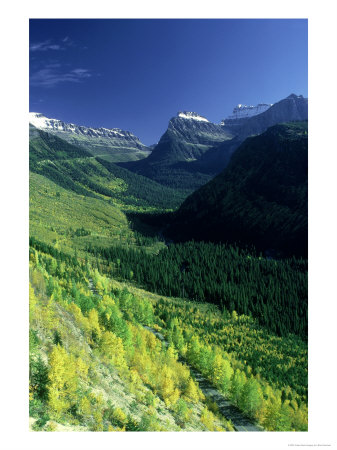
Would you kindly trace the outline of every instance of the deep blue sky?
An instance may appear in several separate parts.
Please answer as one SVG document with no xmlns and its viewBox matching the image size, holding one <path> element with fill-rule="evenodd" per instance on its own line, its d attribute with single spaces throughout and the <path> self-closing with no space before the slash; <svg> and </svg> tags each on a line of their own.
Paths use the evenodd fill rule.
<svg viewBox="0 0 337 450">
<path fill-rule="evenodd" d="M 231 113 L 236 104 L 274 103 L 292 93 L 307 95 L 308 86 L 307 51 L 307 20 L 256 19 L 240 20 L 225 19 L 205 20 L 140 20 L 118 20 L 112 19 L 94 20 L 32 19 L 30 23 L 30 111 L 41 112 L 47 116 L 87 126 L 112 128 L 116 127 L 131 131 L 146 144 L 156 143 L 165 131 L 169 120 L 180 110 L 195 111 L 216 123 Z"/>
</svg>

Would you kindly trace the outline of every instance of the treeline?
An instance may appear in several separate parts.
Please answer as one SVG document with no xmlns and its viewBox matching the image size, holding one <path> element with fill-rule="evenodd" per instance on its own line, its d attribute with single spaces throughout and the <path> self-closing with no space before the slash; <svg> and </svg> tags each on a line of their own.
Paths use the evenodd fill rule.
<svg viewBox="0 0 337 450">
<path fill-rule="evenodd" d="M 32 237 L 29 237 L 29 246 L 34 248 L 35 250 L 48 254 L 61 262 L 67 263 L 67 267 L 71 268 L 72 267 L 76 267 L 80 264 L 79 263 L 78 259 L 67 254 L 58 250 L 53 246 L 40 241 L 34 237 L 30 236 Z"/>
<path fill-rule="evenodd" d="M 127 205 L 142 207 L 148 207 L 165 209 L 177 207 L 184 199 L 183 195 L 177 191 L 166 187 L 144 177 L 140 176 L 100 159 L 85 158 L 80 160 L 48 160 L 37 163 L 31 163 L 30 169 L 34 172 L 45 176 L 62 187 L 82 195 L 98 198 L 104 197 L 108 199 L 117 199 Z"/>
<path fill-rule="evenodd" d="M 107 262 L 112 273 L 121 279 L 132 280 L 142 287 L 162 295 L 188 298 L 213 303 L 231 312 L 235 310 L 241 314 L 250 315 L 258 320 L 261 325 L 266 326 L 269 330 L 282 336 L 293 333 L 306 339 L 307 333 L 307 261 L 302 259 L 268 260 L 249 251 L 226 245 L 191 241 L 183 244 L 173 244 L 162 250 L 156 255 L 149 255 L 143 250 L 126 249 L 121 247 L 99 248 L 88 246 L 87 250 L 98 257 L 102 258 Z"/>
<path fill-rule="evenodd" d="M 92 156 L 89 152 L 66 141 L 54 135 L 35 128 L 35 127 L 30 126 L 29 159 L 31 167 L 35 167 L 39 161 L 47 160 L 59 160 L 73 158 L 87 158 Z"/>
</svg>

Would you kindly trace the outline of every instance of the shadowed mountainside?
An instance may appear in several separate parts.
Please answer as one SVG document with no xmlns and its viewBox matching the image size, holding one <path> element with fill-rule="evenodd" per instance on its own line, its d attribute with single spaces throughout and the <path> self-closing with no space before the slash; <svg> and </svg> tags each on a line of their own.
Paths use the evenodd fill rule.
<svg viewBox="0 0 337 450">
<path fill-rule="evenodd" d="M 188 197 L 174 215 L 166 233 L 176 240 L 188 240 L 192 239 L 219 242 L 238 242 L 249 245 L 253 244 L 260 250 L 275 250 L 287 255 L 307 256 L 307 181 L 308 149 L 307 122 L 298 122 L 273 126 L 261 135 L 247 139 L 234 154 L 227 168 L 211 181 Z"/>
</svg>

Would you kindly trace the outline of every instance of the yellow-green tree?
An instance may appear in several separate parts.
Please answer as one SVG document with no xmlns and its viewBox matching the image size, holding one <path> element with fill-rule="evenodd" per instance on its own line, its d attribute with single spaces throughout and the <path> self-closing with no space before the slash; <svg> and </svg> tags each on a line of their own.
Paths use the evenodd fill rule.
<svg viewBox="0 0 337 450">
<path fill-rule="evenodd" d="M 50 355 L 49 362 L 50 366 L 49 377 L 49 395 L 48 400 L 49 406 L 56 414 L 60 415 L 71 407 L 77 400 L 78 375 L 76 369 L 76 363 L 74 357 L 68 354 L 66 350 L 58 344 L 53 349 Z"/>
<path fill-rule="evenodd" d="M 188 382 L 186 390 L 184 392 L 184 396 L 185 398 L 193 403 L 195 403 L 199 401 L 199 392 L 197 386 L 192 378 L 190 377 Z"/>
<path fill-rule="evenodd" d="M 125 352 L 122 339 L 118 337 L 112 332 L 108 331 L 104 331 L 101 338 L 99 346 L 103 357 L 119 370 L 123 371 L 127 370 L 127 366 L 125 358 Z"/>
</svg>

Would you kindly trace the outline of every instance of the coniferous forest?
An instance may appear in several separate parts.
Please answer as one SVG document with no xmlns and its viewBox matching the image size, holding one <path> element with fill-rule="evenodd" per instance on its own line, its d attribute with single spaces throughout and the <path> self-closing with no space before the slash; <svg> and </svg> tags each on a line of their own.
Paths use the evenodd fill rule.
<svg viewBox="0 0 337 450">
<path fill-rule="evenodd" d="M 206 301 L 217 305 L 221 308 L 231 312 L 235 309 L 238 313 L 253 316 L 271 331 L 282 336 L 293 333 L 305 339 L 307 335 L 307 260 L 293 258 L 281 260 L 269 259 L 233 246 L 192 241 L 184 244 L 173 244 L 153 255 L 142 249 L 115 247 L 101 249 L 88 247 L 88 251 L 106 261 L 111 275 L 117 278 L 133 281 L 148 290 L 162 295 L 187 298 L 201 302 Z"/>
</svg>

